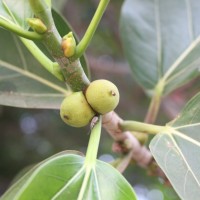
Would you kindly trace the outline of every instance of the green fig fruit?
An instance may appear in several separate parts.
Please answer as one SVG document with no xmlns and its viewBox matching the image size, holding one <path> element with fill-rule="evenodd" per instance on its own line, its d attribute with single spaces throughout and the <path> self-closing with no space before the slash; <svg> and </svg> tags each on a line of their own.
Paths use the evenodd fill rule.
<svg viewBox="0 0 200 200">
<path fill-rule="evenodd" d="M 86 98 L 88 102 L 93 109 L 95 111 L 100 114 L 105 114 L 115 109 L 119 102 L 119 93 L 118 89 L 112 82 L 105 80 L 101 79 L 103 80 L 96 80 L 91 83 L 90 84 L 87 89 L 85 93 Z"/>
<path fill-rule="evenodd" d="M 62 103 L 60 109 L 60 115 L 63 121 L 67 124 L 74 127 L 83 127 L 87 125 L 92 119 L 94 117 L 95 113 L 90 106 L 86 100 L 86 99 L 83 93 L 81 92 L 75 92 L 65 98 Z"/>
</svg>

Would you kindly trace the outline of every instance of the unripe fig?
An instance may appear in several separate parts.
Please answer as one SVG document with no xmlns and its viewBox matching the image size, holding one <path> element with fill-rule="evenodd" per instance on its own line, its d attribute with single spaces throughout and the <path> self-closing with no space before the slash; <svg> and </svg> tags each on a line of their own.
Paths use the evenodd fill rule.
<svg viewBox="0 0 200 200">
<path fill-rule="evenodd" d="M 112 82 L 105 80 L 101 79 L 103 80 L 97 80 L 92 82 L 88 87 L 85 94 L 87 100 L 90 105 L 93 109 L 95 111 L 98 113 L 103 114 L 105 114 L 115 109 L 119 102 L 119 93 L 118 89 Z"/>
<path fill-rule="evenodd" d="M 74 127 L 83 127 L 85 126 L 91 121 L 95 114 L 94 112 L 86 100 L 84 94 L 81 92 L 75 92 L 65 98 L 62 103 L 60 109 L 60 115 L 63 121 L 67 124 Z"/>
</svg>

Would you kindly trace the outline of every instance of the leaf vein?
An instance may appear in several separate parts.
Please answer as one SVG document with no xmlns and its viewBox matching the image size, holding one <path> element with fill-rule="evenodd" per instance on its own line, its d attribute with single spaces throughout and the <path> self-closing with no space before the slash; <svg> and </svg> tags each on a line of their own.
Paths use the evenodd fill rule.
<svg viewBox="0 0 200 200">
<path fill-rule="evenodd" d="M 199 58 L 193 62 L 189 65 L 183 68 L 182 70 L 178 71 L 179 72 L 174 74 L 166 81 L 166 85 L 170 83 L 172 81 L 178 77 L 179 77 L 183 74 L 185 73 L 186 75 L 187 71 L 189 74 L 189 71 L 193 71 L 194 69 L 199 67 L 200 66 L 196 66 L 200 64 L 199 61 L 200 63 L 200 58 Z"/>
<path fill-rule="evenodd" d="M 191 124 L 180 126 L 174 127 L 175 130 L 183 128 L 194 127 L 195 126 L 199 126 L 200 124 L 200 123 L 193 123 L 195 124 Z"/>
<path fill-rule="evenodd" d="M 188 21 L 188 25 L 190 38 L 191 42 L 194 40 L 194 34 L 193 23 L 192 12 L 191 8 L 191 4 L 190 0 L 185 0 L 186 6 L 187 9 L 186 9 Z"/>
<path fill-rule="evenodd" d="M 162 77 L 163 81 L 166 81 L 168 78 L 177 68 L 186 57 L 186 55 L 187 57 L 198 44 L 199 46 L 200 40 L 200 36 L 190 44 L 186 49 L 176 60 L 171 66 L 172 67 L 169 67 L 167 71 L 163 77 L 163 79 Z"/>
<path fill-rule="evenodd" d="M 59 191 L 50 199 L 52 200 L 56 200 L 57 196 L 58 198 L 60 194 L 72 183 L 74 182 L 72 181 L 75 181 L 78 176 L 82 173 L 85 168 L 83 165 L 80 170 L 78 170 L 76 174 L 67 182 L 68 183 L 64 185 L 60 190 L 61 191 Z"/>
<path fill-rule="evenodd" d="M 8 69 L 19 73 L 23 75 L 39 82 L 53 89 L 58 91 L 63 94 L 68 95 L 68 91 L 63 88 L 58 86 L 59 85 L 56 85 L 49 81 L 39 76 L 28 71 L 25 71 L 16 66 L 13 65 L 8 63 L 1 60 L 0 61 L 0 65 L 1 65 L 0 67 L 3 67 Z"/>
<path fill-rule="evenodd" d="M 198 146 L 199 148 L 200 146 L 200 142 L 197 141 L 190 137 L 189 137 L 186 135 L 176 130 L 173 130 L 172 128 L 172 133 L 182 138 L 187 141 L 188 141 Z"/>
<path fill-rule="evenodd" d="M 188 169 L 185 175 L 184 180 L 184 197 L 186 194 L 186 188 L 187 180 L 187 176 L 189 172 L 189 169 Z"/>
<path fill-rule="evenodd" d="M 195 175 L 192 170 L 189 164 L 185 158 L 181 150 L 177 144 L 177 143 L 174 138 L 171 134 L 168 135 L 171 137 L 172 141 L 177 149 L 179 153 L 182 158 L 182 159 L 186 165 L 187 168 L 191 173 L 198 185 L 200 188 L 200 183 Z M 179 134 L 176 133 L 176 135 L 181 136 L 179 135 L 183 135 L 181 133 Z"/>
<path fill-rule="evenodd" d="M 19 42 L 14 35 L 12 35 L 14 42 L 18 51 L 17 51 L 21 60 L 23 68 L 24 68 L 24 70 L 28 71 L 27 63 L 24 57 L 24 55 L 22 51 L 21 46 L 20 47 Z"/>
<path fill-rule="evenodd" d="M 95 181 L 97 190 L 98 199 L 101 200 L 102 200 L 101 195 L 99 189 L 99 185 L 97 176 L 95 168 L 94 168 L 93 172 L 94 172 Z"/>
</svg>

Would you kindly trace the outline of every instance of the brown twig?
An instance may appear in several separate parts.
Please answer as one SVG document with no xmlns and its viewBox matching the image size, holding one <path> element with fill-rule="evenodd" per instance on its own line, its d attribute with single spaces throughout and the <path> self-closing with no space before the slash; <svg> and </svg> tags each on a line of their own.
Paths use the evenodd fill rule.
<svg viewBox="0 0 200 200">
<path fill-rule="evenodd" d="M 149 150 L 144 146 L 140 144 L 140 143 L 129 131 L 123 132 L 122 131 L 119 126 L 120 122 L 122 122 L 122 119 L 113 111 L 103 116 L 103 118 L 102 122 L 103 126 L 106 130 L 111 136 L 114 140 L 115 142 L 113 146 L 113 150 L 116 152 L 126 153 L 132 151 L 132 157 L 137 163 L 139 165 L 143 167 L 147 167 L 150 163 L 152 159 L 152 156 Z"/>
<path fill-rule="evenodd" d="M 121 153 L 126 154 L 129 156 L 128 161 L 134 160 L 136 164 L 142 167 L 147 169 L 147 173 L 152 176 L 158 176 L 162 178 L 167 182 L 167 179 L 165 175 L 158 165 L 156 163 L 152 156 L 151 152 L 142 144 L 139 141 L 131 132 L 127 131 L 124 132 L 120 129 L 119 124 L 123 121 L 113 110 L 112 112 L 105 114 L 102 119 L 102 124 L 105 129 L 115 141 L 113 145 L 112 150 L 117 153 Z M 123 172 L 129 164 L 126 161 L 125 164 L 120 165 L 120 171 Z M 130 160 L 130 153 L 132 154 Z"/>
</svg>

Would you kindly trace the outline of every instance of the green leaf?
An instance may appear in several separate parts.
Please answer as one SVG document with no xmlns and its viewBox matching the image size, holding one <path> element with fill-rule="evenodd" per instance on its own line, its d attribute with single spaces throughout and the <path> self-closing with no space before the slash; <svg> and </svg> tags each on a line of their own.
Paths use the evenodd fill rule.
<svg viewBox="0 0 200 200">
<path fill-rule="evenodd" d="M 198 200 L 200 195 L 200 136 L 200 92 L 195 97 L 191 99 L 177 118 L 171 122 L 166 125 L 166 131 L 163 132 L 154 137 L 150 144 L 150 149 L 155 159 L 166 175 L 169 179 L 178 194 L 181 198 L 186 200 L 190 199 L 194 200 Z"/>
<path fill-rule="evenodd" d="M 47 72 L 42 66 L 28 51 L 17 37 L 6 31 L 0 28 L 0 45 L 5 48 L 0 48 L 0 104 L 3 105 L 19 107 L 28 108 L 40 108 L 59 109 L 62 101 L 65 96 L 69 94 L 65 85 L 59 81 L 52 75 Z M 56 23 L 61 34 L 62 35 L 69 32 L 70 30 L 69 26 L 61 16 L 54 11 L 53 10 L 53 15 Z M 89 72 L 86 59 L 83 56 L 81 60 L 87 75 Z M 47 52 L 43 46 L 39 45 L 39 47 L 46 55 L 52 59 L 51 55 Z"/>
<path fill-rule="evenodd" d="M 64 5 L 67 1 L 68 0 L 58 0 L 60 1 L 52 0 L 45 0 L 46 4 L 50 7 L 52 6 L 54 9 L 58 10 L 62 10 L 62 9 Z"/>
<path fill-rule="evenodd" d="M 62 152 L 50 158 L 39 164 L 26 174 L 20 180 L 10 187 L 8 191 L 2 196 L 1 200 L 8 200 L 12 199 L 17 200 L 39 200 L 50 199 L 55 200 L 62 199 L 95 200 L 103 199 L 116 200 L 120 200 L 124 199 L 128 200 L 132 200 L 136 199 L 135 193 L 132 188 L 129 184 L 119 172 L 109 165 L 101 161 L 97 161 L 95 166 L 91 168 L 87 165 L 84 164 L 84 157 L 77 155 L 70 154 L 67 152 Z M 87 183 L 83 183 L 84 178 L 89 172 L 89 179 Z"/>
<path fill-rule="evenodd" d="M 30 7 L 29 2 L 26 0 L 3 0 L 1 1 L 0 2 L 0 18 L 5 18 L 3 19 L 9 20 L 13 22 L 15 22 L 13 19 L 11 15 L 15 18 L 17 23 L 22 27 L 25 29 L 28 29 L 29 27 L 28 22 L 27 24 L 26 19 L 32 17 L 33 15 L 33 14 Z"/>
<path fill-rule="evenodd" d="M 65 9 L 65 4 L 66 4 L 68 0 L 62 0 L 56 1 L 58 0 L 52 0 L 52 7 L 57 10 L 62 11 L 63 9 L 64 7 Z"/>
<path fill-rule="evenodd" d="M 17 37 L 6 31 L 2 29 L 0 32 L 0 45 L 5 48 L 0 48 L 0 104 L 3 105 L 13 106 L 27 108 L 48 108 L 52 109 L 59 108 L 62 100 L 68 93 L 65 84 L 59 81 L 52 75 L 47 72 L 33 57 L 28 51 Z"/>
<path fill-rule="evenodd" d="M 29 4 L 28 1 L 23 0 L 15 2 L 16 1 L 14 1 L 5 0 L 0 2 L 0 18 L 2 18 L 5 20 L 12 21 L 15 23 L 17 22 L 20 25 L 25 29 L 29 28 L 28 22 L 27 24 L 26 19 L 32 17 L 33 15 Z M 65 20 L 63 16 L 53 9 L 52 10 L 52 14 L 57 28 L 61 36 L 63 36 L 72 31 L 78 43 L 78 38 L 69 23 Z M 80 60 L 83 68 L 89 79 L 90 77 L 90 72 L 87 61 L 85 55 L 80 58 Z M 51 6 L 51 2 L 50 0 L 46 0 L 46 3 L 50 6 Z M 50 56 L 47 51 L 45 53 L 51 58 L 51 54 Z M 58 4 L 64 3 L 64 1 L 63 0 Z M 44 47 L 42 49 L 44 52 Z"/>
<path fill-rule="evenodd" d="M 165 95 L 169 93 L 187 82 L 193 79 L 200 74 L 199 70 L 200 62 L 199 56 L 200 54 L 200 30 L 199 26 L 200 10 L 200 5 L 199 1 L 195 1 L 189 0 L 181 2 L 180 0 L 158 0 L 150 1 L 146 0 L 142 1 L 138 0 L 126 0 L 123 5 L 121 13 L 120 26 L 120 31 L 124 49 L 135 78 L 141 86 L 148 91 L 154 90 L 160 79 L 165 83 L 164 92 Z"/>
</svg>

